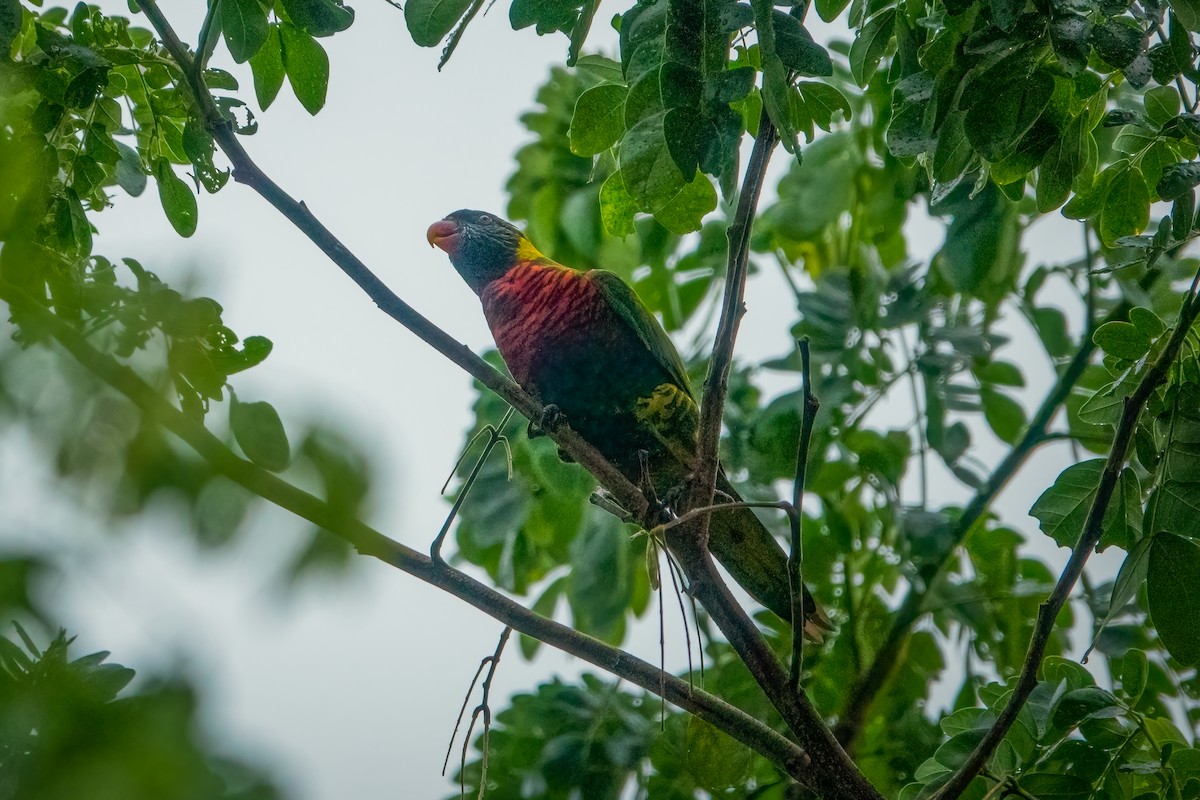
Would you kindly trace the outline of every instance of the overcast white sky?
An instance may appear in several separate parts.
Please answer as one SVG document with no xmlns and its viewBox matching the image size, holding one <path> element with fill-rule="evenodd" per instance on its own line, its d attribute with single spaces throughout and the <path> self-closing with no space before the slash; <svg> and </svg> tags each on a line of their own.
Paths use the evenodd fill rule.
<svg viewBox="0 0 1200 800">
<path fill-rule="evenodd" d="M 100 535 L 68 509 L 45 510 L 51 471 L 31 472 L 13 433 L 0 451 L 0 483 L 6 495 L 30 501 L 0 510 L 0 518 L 37 536 L 69 535 L 86 542 L 53 594 L 64 625 L 80 635 L 79 650 L 110 649 L 115 660 L 146 672 L 180 662 L 203 684 L 211 731 L 223 746 L 275 766 L 296 799 L 442 798 L 453 790 L 439 772 L 456 713 L 478 661 L 493 649 L 501 624 L 402 573 L 363 559 L 354 577 L 331 590 L 309 589 L 293 603 L 279 604 L 260 567 L 297 528 L 284 512 L 262 508 L 250 542 L 228 554 L 198 558 L 187 539 L 165 530 L 167 514 L 149 514 L 117 541 Z M 435 72 L 439 50 L 413 46 L 399 11 L 381 0 L 358 0 L 353 28 L 324 42 L 333 61 L 328 105 L 315 119 L 285 89 L 245 145 L 264 170 L 312 211 L 406 300 L 478 352 L 491 345 L 476 299 L 423 234 L 429 223 L 462 206 L 503 211 L 512 153 L 530 137 L 517 122 L 552 65 L 565 59 L 566 38 L 511 31 L 503 3 L 475 22 L 446 70 Z M 249 189 L 232 183 L 216 196 L 201 196 L 198 233 L 190 241 L 177 238 L 163 216 L 153 188 L 137 200 L 123 196 L 98 218 L 97 253 L 138 258 L 170 283 L 198 273 L 200 289 L 224 304 L 226 322 L 242 335 L 263 334 L 276 343 L 268 361 L 234 381 L 242 399 L 269 399 L 293 425 L 329 412 L 373 447 L 377 466 L 375 527 L 422 550 L 447 513 L 438 493 L 469 424 L 469 378 L 383 314 L 297 231 Z M 741 344 L 747 352 L 777 354 L 789 348 L 790 296 L 770 276 L 751 285 Z M 549 651 L 527 665 L 512 646 L 498 674 L 496 692 L 526 691 L 552 673 L 576 675 L 583 667 Z M 1005 496 L 1006 511 L 1032 539 L 1037 530 L 1024 511 L 1066 461 L 1046 450 Z M 168 0 L 160 3 L 185 40 L 194 41 L 203 4 Z M 1046 225 L 1034 234 L 1045 258 L 1073 253 L 1077 245 Z M 657 633 L 651 625 L 640 630 L 631 649 L 649 660 L 657 660 Z M 243 97 L 254 101 L 249 75 L 219 50 L 213 62 L 244 78 Z M 613 46 L 608 10 L 596 21 L 592 46 Z M 888 411 L 892 424 L 907 424 L 911 408 Z M 916 242 L 916 256 L 927 256 L 940 242 Z M 680 640 L 668 667 L 685 664 Z M 106 2 L 112 13 L 123 13 L 124 3 Z"/>
</svg>

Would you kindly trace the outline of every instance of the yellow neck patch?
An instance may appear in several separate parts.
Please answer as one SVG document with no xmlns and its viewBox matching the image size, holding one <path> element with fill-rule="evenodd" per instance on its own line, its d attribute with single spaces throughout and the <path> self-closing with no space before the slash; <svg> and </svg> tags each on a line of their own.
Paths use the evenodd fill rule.
<svg viewBox="0 0 1200 800">
<path fill-rule="evenodd" d="M 518 262 L 526 262 L 535 261 L 546 258 L 531 242 L 524 234 L 519 238 L 516 254 Z"/>
</svg>

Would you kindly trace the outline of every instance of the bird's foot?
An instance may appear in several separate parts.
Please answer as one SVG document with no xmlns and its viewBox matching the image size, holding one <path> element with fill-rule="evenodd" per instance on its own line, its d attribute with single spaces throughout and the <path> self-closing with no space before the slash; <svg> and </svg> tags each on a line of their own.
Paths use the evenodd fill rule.
<svg viewBox="0 0 1200 800">
<path fill-rule="evenodd" d="M 568 422 L 566 416 L 556 404 L 547 404 L 543 408 L 538 422 L 530 421 L 527 428 L 527 435 L 531 439 L 553 433 Z"/>
</svg>

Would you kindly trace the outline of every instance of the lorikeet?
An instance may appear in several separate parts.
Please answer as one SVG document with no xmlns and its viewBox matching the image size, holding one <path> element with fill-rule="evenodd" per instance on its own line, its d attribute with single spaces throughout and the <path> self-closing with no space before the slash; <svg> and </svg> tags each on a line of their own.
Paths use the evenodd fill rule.
<svg viewBox="0 0 1200 800">
<path fill-rule="evenodd" d="M 602 270 L 580 271 L 563 266 L 542 255 L 519 229 L 499 217 L 478 211 L 459 210 L 428 227 L 427 240 L 447 253 L 457 271 L 479 298 L 497 346 L 515 381 L 544 405 L 554 405 L 565 417 L 565 421 L 635 483 L 666 495 L 689 477 L 696 450 L 698 412 L 681 359 L 663 328 L 618 275 Z M 786 554 L 749 508 L 714 512 L 710 521 L 710 549 L 734 578 L 762 604 L 788 621 L 791 616 Z M 803 597 L 805 634 L 818 641 L 832 626 L 805 587 Z M 722 472 L 718 477 L 718 490 L 736 500 L 740 499 Z"/>
</svg>

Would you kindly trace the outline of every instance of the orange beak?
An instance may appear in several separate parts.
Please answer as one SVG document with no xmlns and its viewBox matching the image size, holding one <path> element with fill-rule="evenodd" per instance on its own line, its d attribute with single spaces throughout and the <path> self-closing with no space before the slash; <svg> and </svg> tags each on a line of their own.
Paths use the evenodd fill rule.
<svg viewBox="0 0 1200 800">
<path fill-rule="evenodd" d="M 443 219 L 431 224 L 427 230 L 427 240 L 431 246 L 439 248 L 451 255 L 457 248 L 457 241 L 459 233 L 458 223 L 448 219 Z"/>
</svg>

